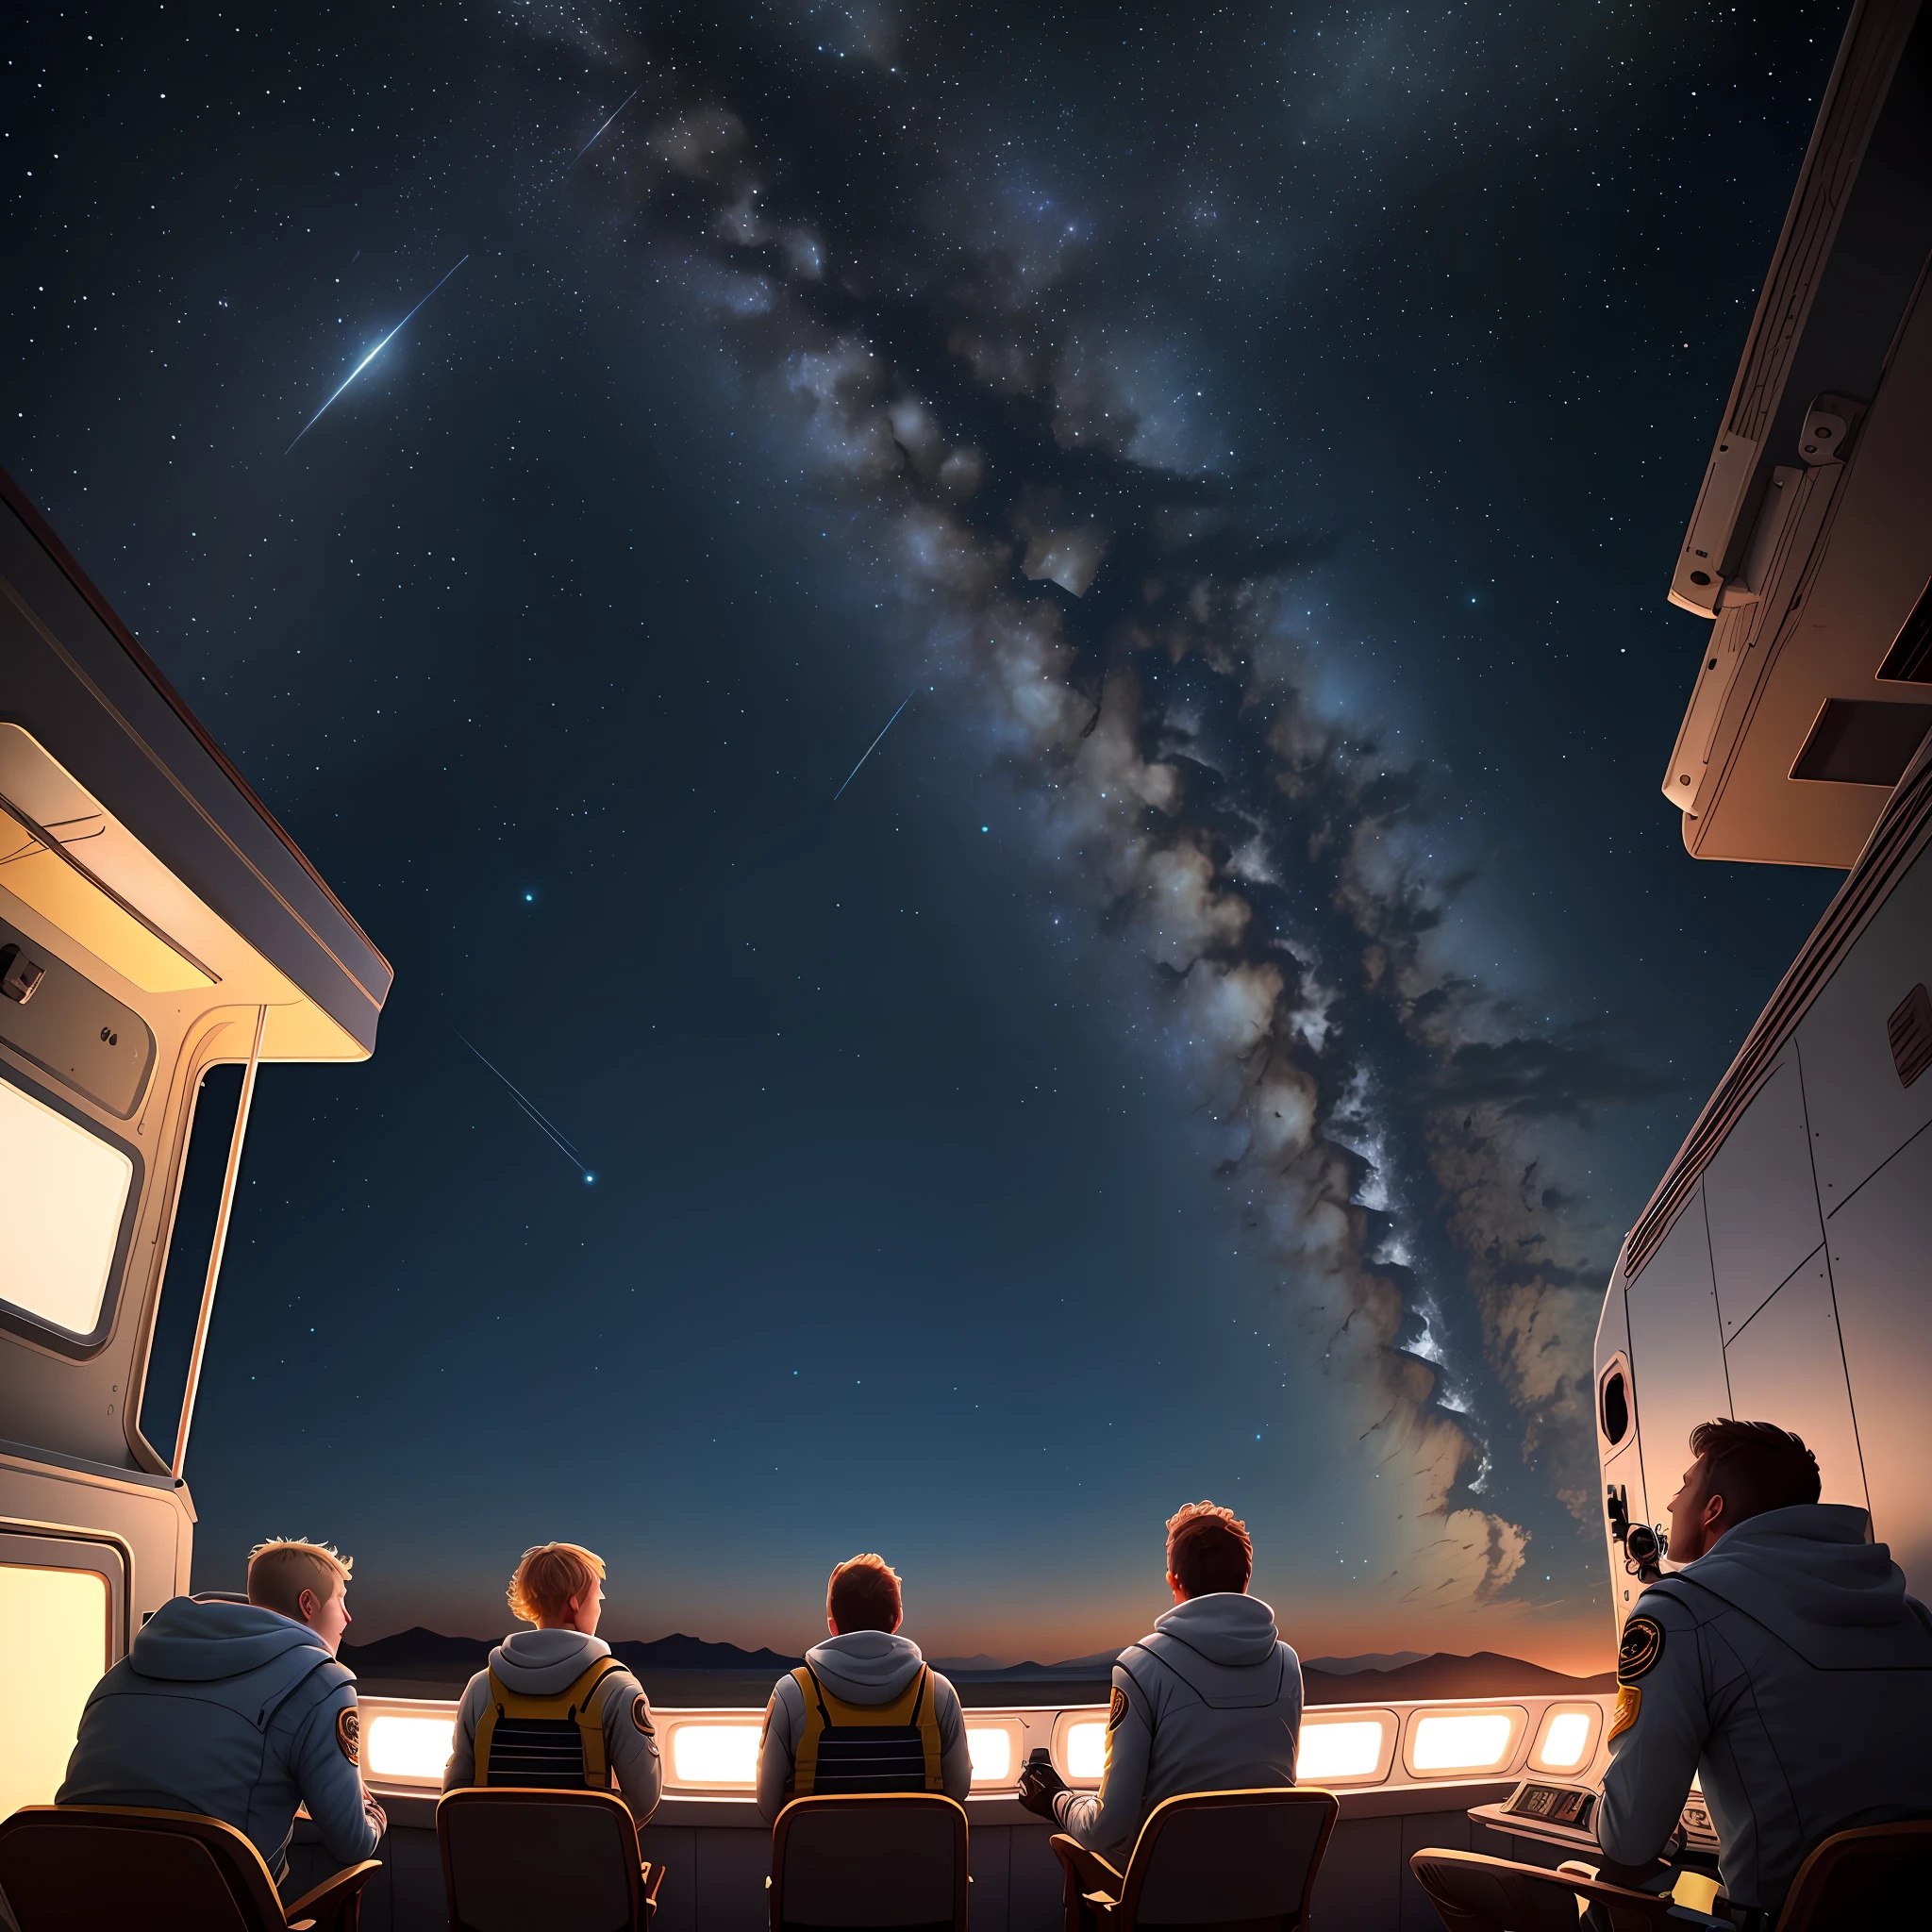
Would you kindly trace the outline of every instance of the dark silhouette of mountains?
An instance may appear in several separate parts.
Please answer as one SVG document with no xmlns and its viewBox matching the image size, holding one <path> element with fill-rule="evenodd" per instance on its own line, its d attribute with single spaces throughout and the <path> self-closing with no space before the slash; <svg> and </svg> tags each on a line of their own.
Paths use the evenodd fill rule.
<svg viewBox="0 0 1932 1932">
<path fill-rule="evenodd" d="M 1384 1669 L 1380 1659 L 1321 1658 L 1303 1668 L 1307 1705 L 1596 1692 L 1614 1688 L 1614 1673 L 1578 1678 L 1507 1655 L 1485 1651 L 1466 1656 L 1440 1652 Z M 341 1645 L 341 1659 L 373 1686 L 382 1681 L 458 1682 L 484 1667 L 495 1640 L 453 1637 L 417 1626 L 367 1643 Z M 766 1648 L 751 1650 L 677 1633 L 649 1641 L 613 1641 L 612 1652 L 646 1684 L 668 1674 L 734 1674 L 768 1681 L 802 1661 Z M 936 1666 L 976 1689 L 971 1702 L 982 1704 L 1002 1682 L 1035 1690 L 1048 1684 L 1067 1690 L 1108 1684 L 1115 1652 L 1108 1651 L 1048 1665 L 1031 1661 L 1002 1667 L 987 1657 L 933 1659 Z"/>
</svg>

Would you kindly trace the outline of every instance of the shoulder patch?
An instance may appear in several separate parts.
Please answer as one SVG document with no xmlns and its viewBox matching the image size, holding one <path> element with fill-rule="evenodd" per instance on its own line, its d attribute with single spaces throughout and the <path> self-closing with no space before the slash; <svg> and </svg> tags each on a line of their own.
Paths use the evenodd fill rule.
<svg viewBox="0 0 1932 1932">
<path fill-rule="evenodd" d="M 1619 1645 L 1616 1674 L 1619 1685 L 1633 1683 L 1643 1675 L 1656 1664 L 1664 1648 L 1664 1631 L 1657 1620 L 1646 1614 L 1633 1615 L 1625 1624 Z"/>
<path fill-rule="evenodd" d="M 1606 1742 L 1610 1742 L 1635 1724 L 1640 1714 L 1642 1692 L 1636 1685 L 1623 1685 L 1619 1689 Z"/>
<path fill-rule="evenodd" d="M 639 1691 L 634 1698 L 631 1707 L 631 1718 L 636 1730 L 647 1736 L 656 1736 L 647 1697 L 642 1691 Z"/>
<path fill-rule="evenodd" d="M 336 1720 L 336 1737 L 341 1751 L 352 1766 L 359 1769 L 360 1734 L 358 1709 L 353 1704 L 339 1710 Z"/>
<path fill-rule="evenodd" d="M 1129 1702 L 1124 1691 L 1115 1686 L 1111 1692 L 1108 1727 L 1109 1732 L 1118 1727 L 1125 1719 L 1129 1710 Z"/>
</svg>

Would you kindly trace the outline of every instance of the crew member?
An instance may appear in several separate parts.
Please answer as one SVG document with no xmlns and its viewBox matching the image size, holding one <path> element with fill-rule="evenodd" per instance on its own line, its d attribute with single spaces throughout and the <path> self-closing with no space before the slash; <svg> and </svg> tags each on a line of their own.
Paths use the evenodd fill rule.
<svg viewBox="0 0 1932 1932">
<path fill-rule="evenodd" d="M 825 1600 L 829 1639 L 808 1650 L 804 1665 L 777 1682 L 766 1712 L 759 1754 L 757 1796 L 760 1814 L 770 1823 L 792 1796 L 868 1791 L 935 1791 L 963 1803 L 971 1788 L 972 1769 L 959 1701 L 952 1684 L 926 1665 L 918 1645 L 897 1633 L 904 1614 L 900 1577 L 877 1554 L 867 1553 L 840 1563 L 831 1573 Z"/>
<path fill-rule="evenodd" d="M 353 1674 L 335 1656 L 350 1618 L 345 1600 L 352 1564 L 330 1547 L 298 1540 L 260 1543 L 249 1556 L 246 1604 L 179 1596 L 165 1603 L 136 1634 L 128 1655 L 104 1676 L 84 1706 L 75 1746 L 56 1804 L 131 1806 L 210 1815 L 241 1830 L 254 1842 L 279 1886 L 288 1874 L 288 1850 L 298 1803 L 307 1807 L 327 1852 L 342 1865 L 373 1857 L 387 1824 L 382 1809 L 361 1785 L 358 1710 Z"/>
<path fill-rule="evenodd" d="M 1153 1633 L 1122 1652 L 1114 1666 L 1102 1782 L 1096 1794 L 1072 1792 L 1045 1760 L 1028 1765 L 1021 1779 L 1021 1803 L 1054 1821 L 1086 1848 L 1124 1869 L 1147 1813 L 1168 1797 L 1201 1790 L 1292 1786 L 1304 1690 L 1297 1655 L 1278 1635 L 1271 1606 L 1246 1593 L 1252 1572 L 1252 1543 L 1245 1526 L 1231 1511 L 1205 1501 L 1184 1507 L 1167 1524 L 1167 1577 L 1176 1607 L 1159 1618 Z"/>
<path fill-rule="evenodd" d="M 575 1543 L 555 1542 L 525 1551 L 506 1592 L 513 1616 L 535 1628 L 515 1631 L 491 1652 L 487 1669 L 472 1678 L 463 1692 L 442 1788 L 495 1786 L 608 1790 L 612 1776 L 638 1826 L 643 1826 L 658 1805 L 661 1767 L 649 1702 L 638 1680 L 595 1635 L 602 1608 L 603 1558 Z"/>
<path fill-rule="evenodd" d="M 1908 1593 L 1885 1544 L 1871 1542 L 1866 1511 L 1821 1502 L 1817 1460 L 1798 1437 L 1769 1423 L 1714 1420 L 1690 1432 L 1691 1461 L 1671 1504 L 1670 1558 L 1685 1565 L 1643 1591 L 1622 1631 L 1608 1769 L 1596 1816 L 1607 1880 L 1653 1885 L 1696 1774 L 1719 1840 L 1724 1892 L 1732 1906 L 1775 1916 L 1805 1856 L 1827 1836 L 1849 1827 L 1932 1814 L 1932 1615 Z"/>
</svg>

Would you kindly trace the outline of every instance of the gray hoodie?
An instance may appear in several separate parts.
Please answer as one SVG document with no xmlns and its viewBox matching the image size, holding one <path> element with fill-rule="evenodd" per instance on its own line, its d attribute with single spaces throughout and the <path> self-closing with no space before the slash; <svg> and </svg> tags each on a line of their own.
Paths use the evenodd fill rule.
<svg viewBox="0 0 1932 1932">
<path fill-rule="evenodd" d="M 604 1685 L 601 1711 L 607 1758 L 624 1799 L 641 1828 L 655 1811 L 661 1792 L 661 1766 L 648 1699 L 634 1675 L 622 1670 Z M 572 1629 L 521 1629 L 490 1653 L 489 1664 L 506 1690 L 524 1695 L 545 1696 L 560 1693 L 611 1650 L 601 1639 Z M 441 1781 L 444 1791 L 475 1784 L 475 1744 L 477 1727 L 491 1702 L 489 1671 L 472 1677 L 460 1701 L 451 1757 Z"/>
<path fill-rule="evenodd" d="M 1611 1754 L 1595 1824 L 1600 1845 L 1618 1862 L 1637 1866 L 1655 1857 L 1676 1824 L 1695 1773 L 1718 1835 L 1724 1892 L 1735 1902 L 1777 1913 L 1804 1856 L 1837 1830 L 1932 1813 L 1932 1616 L 1910 1595 L 1885 1545 L 1869 1541 L 1867 1513 L 1846 1505 L 1802 1505 L 1763 1512 L 1723 1535 L 1708 1553 L 1643 1591 L 1624 1629 Z"/>
<path fill-rule="evenodd" d="M 176 1597 L 166 1602 L 136 1635 L 127 1657 L 108 1671 L 88 1699 L 58 1804 L 120 1805 L 188 1811 L 218 1818 L 248 1835 L 280 1884 L 298 1802 L 306 1805 L 330 1855 L 344 1865 L 374 1855 L 381 1831 L 367 1807 L 360 1776 L 358 1719 L 353 1674 L 333 1657 L 311 1628 L 273 1610 L 253 1605 Z"/>
<path fill-rule="evenodd" d="M 1056 1820 L 1076 1840 L 1124 1869 L 1147 1813 L 1168 1797 L 1202 1790 L 1292 1786 L 1304 1692 L 1299 1661 L 1292 1648 L 1279 1641 L 1272 1607 L 1246 1593 L 1215 1592 L 1188 1599 L 1158 1619 L 1154 1633 L 1122 1652 L 1114 1667 L 1104 1774 L 1097 1793 L 1061 1792 L 1055 1798 Z"/>
<path fill-rule="evenodd" d="M 842 1702 L 862 1706 L 888 1706 L 905 1691 L 924 1660 L 916 1643 L 900 1635 L 877 1631 L 860 1631 L 833 1637 L 807 1651 L 807 1660 L 826 1690 Z M 759 1810 L 767 1822 L 774 1820 L 791 1794 L 796 1747 L 805 1724 L 806 1702 L 795 1678 L 789 1674 L 777 1682 L 768 1707 L 760 1750 L 757 1796 Z M 932 1674 L 933 1711 L 939 1727 L 943 1794 L 963 1803 L 971 1790 L 972 1769 L 961 1711 L 956 1690 L 943 1675 Z"/>
</svg>

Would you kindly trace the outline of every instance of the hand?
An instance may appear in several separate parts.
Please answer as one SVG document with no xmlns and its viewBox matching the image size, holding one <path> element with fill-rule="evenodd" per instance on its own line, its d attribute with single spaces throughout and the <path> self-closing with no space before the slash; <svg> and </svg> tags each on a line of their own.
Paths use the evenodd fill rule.
<svg viewBox="0 0 1932 1932">
<path fill-rule="evenodd" d="M 1069 1789 L 1048 1759 L 1042 1757 L 1029 1760 L 1023 1770 L 1018 1786 L 1019 1800 L 1024 1808 L 1049 1820 L 1055 1819 L 1054 1800 L 1057 1794 Z"/>
<path fill-rule="evenodd" d="M 364 1790 L 363 1798 L 363 1807 L 366 1817 L 379 1837 L 386 1833 L 388 1822 L 386 1812 L 376 1798 Z"/>
</svg>

